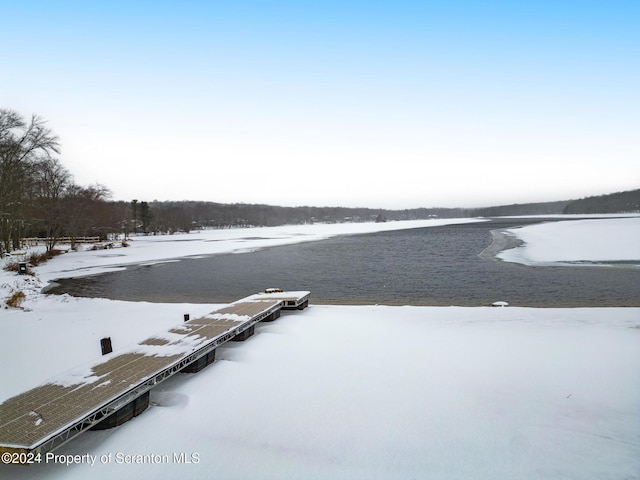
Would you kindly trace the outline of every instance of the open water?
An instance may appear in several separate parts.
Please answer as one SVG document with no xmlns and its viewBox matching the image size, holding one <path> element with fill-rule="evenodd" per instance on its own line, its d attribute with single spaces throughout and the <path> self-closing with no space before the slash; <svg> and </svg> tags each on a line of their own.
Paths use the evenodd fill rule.
<svg viewBox="0 0 640 480">
<path fill-rule="evenodd" d="M 291 290 L 311 290 L 313 303 L 337 304 L 438 305 L 478 306 L 500 301 L 519 306 L 640 306 L 640 268 L 591 266 L 567 267 L 532 267 L 478 257 L 492 242 L 491 230 L 540 222 L 532 219 L 495 219 L 487 222 L 337 237 L 322 241 L 270 248 L 250 253 L 216 255 L 153 265 L 129 267 L 122 271 L 62 281 L 48 293 L 69 293 L 76 296 L 97 297 L 135 301 L 209 303 L 227 303 L 272 286 Z"/>
</svg>

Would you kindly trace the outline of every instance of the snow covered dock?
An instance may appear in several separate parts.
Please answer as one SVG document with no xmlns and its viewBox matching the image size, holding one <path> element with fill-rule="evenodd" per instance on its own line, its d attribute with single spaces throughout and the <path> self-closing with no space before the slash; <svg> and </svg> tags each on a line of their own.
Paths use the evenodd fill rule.
<svg viewBox="0 0 640 480">
<path fill-rule="evenodd" d="M 16 454 L 17 463 L 28 463 L 31 454 L 50 452 L 90 428 L 104 429 L 119 425 L 142 413 L 149 405 L 149 391 L 155 386 L 178 372 L 196 373 L 214 361 L 216 348 L 230 340 L 242 341 L 253 334 L 255 324 L 261 321 L 272 321 L 279 317 L 281 309 L 302 309 L 307 306 L 310 293 L 306 291 L 284 292 L 272 289 L 266 293 L 253 295 L 218 309 L 201 318 L 190 320 L 142 341 L 133 347 L 120 352 L 109 353 L 106 360 L 67 372 L 52 379 L 47 383 L 8 399 L 0 405 L 0 452 Z"/>
</svg>

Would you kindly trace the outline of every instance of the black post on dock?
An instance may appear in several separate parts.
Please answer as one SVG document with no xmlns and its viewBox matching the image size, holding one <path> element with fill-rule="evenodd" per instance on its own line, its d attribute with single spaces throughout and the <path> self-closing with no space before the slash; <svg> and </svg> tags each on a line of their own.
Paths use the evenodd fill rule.
<svg viewBox="0 0 640 480">
<path fill-rule="evenodd" d="M 111 338 L 110 337 L 106 337 L 101 339 L 101 345 L 102 355 L 105 355 L 110 353 L 113 351 L 112 348 Z"/>
<path fill-rule="evenodd" d="M 185 322 L 189 321 L 190 317 L 190 314 L 184 314 L 184 322 Z"/>
</svg>

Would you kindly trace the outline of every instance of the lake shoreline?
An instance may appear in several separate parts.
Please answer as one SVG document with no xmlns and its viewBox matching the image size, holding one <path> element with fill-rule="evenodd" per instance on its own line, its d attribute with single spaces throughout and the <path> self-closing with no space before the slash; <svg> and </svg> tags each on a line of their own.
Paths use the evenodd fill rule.
<svg viewBox="0 0 640 480">
<path fill-rule="evenodd" d="M 477 256 L 486 260 L 504 261 L 496 256 L 501 252 L 522 246 L 525 243 L 520 239 L 505 229 L 495 229 L 490 231 L 492 238 L 492 243 Z"/>
</svg>

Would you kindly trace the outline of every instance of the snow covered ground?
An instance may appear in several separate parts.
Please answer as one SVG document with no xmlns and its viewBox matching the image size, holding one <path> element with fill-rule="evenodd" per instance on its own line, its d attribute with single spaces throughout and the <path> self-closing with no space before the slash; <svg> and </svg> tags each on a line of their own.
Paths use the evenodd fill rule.
<svg viewBox="0 0 640 480">
<path fill-rule="evenodd" d="M 589 308 L 569 309 L 355 306 L 318 306 L 313 304 L 303 312 L 286 313 L 274 323 L 259 325 L 255 336 L 245 342 L 228 344 L 218 350 L 217 361 L 196 375 L 181 374 L 153 389 L 149 410 L 120 428 L 85 434 L 54 452 L 58 455 L 79 455 L 25 468 L 0 465 L 0 478 L 105 478 L 332 479 L 336 478 L 507 479 L 519 478 L 640 479 L 640 308 Z M 4 295 L 18 288 L 28 293 L 22 309 L 5 309 L 0 312 L 0 401 L 101 356 L 99 338 L 111 336 L 116 351 L 182 322 L 184 312 L 196 317 L 212 311 L 217 305 L 153 304 L 41 295 L 38 291 L 48 279 L 109 269 L 123 263 L 163 261 L 177 257 L 227 251 L 248 251 L 278 242 L 309 241 L 336 234 L 357 233 L 340 226 L 318 226 L 216 231 L 169 237 L 135 238 L 130 248 L 65 254 L 36 269 L 36 278 L 0 273 Z M 546 238 L 569 234 L 571 225 L 581 227 L 580 235 L 617 237 L 602 232 L 625 225 L 626 220 L 602 220 L 585 227 L 578 221 L 556 223 L 556 233 L 546 230 Z M 611 259 L 619 244 L 600 242 L 586 258 Z M 393 228 L 395 223 L 359 225 L 359 229 Z M 544 244 L 542 236 L 525 240 L 528 247 Z M 71 465 L 53 463 L 71 458 Z M 557 255 L 554 261 L 571 260 Z"/>
<path fill-rule="evenodd" d="M 501 252 L 497 257 L 503 260 L 529 265 L 547 265 L 573 263 L 578 264 L 609 263 L 616 262 L 634 263 L 640 267 L 640 217 L 626 218 L 592 219 L 545 223 L 507 230 L 507 234 L 513 235 L 523 242 L 522 246 Z"/>
</svg>

